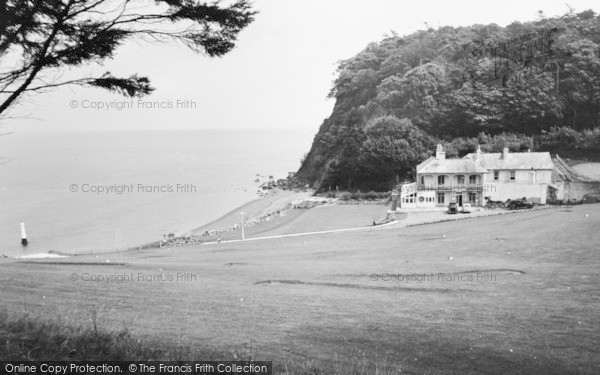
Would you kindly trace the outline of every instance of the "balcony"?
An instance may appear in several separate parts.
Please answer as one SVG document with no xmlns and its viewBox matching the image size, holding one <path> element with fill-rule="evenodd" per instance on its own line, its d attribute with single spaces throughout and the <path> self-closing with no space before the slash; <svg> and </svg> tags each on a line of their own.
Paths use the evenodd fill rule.
<svg viewBox="0 0 600 375">
<path fill-rule="evenodd" d="M 442 185 L 432 184 L 417 184 L 417 191 L 432 191 L 441 192 L 445 191 L 464 192 L 481 192 L 484 190 L 484 186 L 480 184 L 446 184 Z"/>
</svg>

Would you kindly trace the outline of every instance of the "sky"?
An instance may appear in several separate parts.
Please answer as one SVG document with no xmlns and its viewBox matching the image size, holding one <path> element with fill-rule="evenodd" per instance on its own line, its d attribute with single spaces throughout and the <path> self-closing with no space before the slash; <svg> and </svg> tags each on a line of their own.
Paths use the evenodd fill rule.
<svg viewBox="0 0 600 375">
<path fill-rule="evenodd" d="M 539 9 L 548 17 L 563 14 L 568 11 L 567 2 L 542 0 L 473 1 L 309 0 L 254 0 L 254 8 L 260 12 L 253 23 L 240 34 L 236 49 L 221 58 L 210 58 L 196 54 L 182 46 L 131 42 L 120 47 L 113 59 L 100 66 L 85 66 L 66 74 L 74 77 L 109 71 L 114 74 L 128 76 L 135 73 L 149 77 L 156 91 L 150 96 L 135 101 L 99 89 L 74 87 L 59 89 L 25 98 L 10 113 L 10 118 L 0 121 L 0 131 L 47 130 L 230 129 L 303 129 L 314 134 L 324 119 L 330 115 L 335 101 L 326 98 L 336 74 L 337 61 L 352 57 L 372 42 L 378 41 L 392 30 L 401 35 L 431 27 L 496 23 L 502 27 L 515 21 L 525 22 L 537 19 Z M 596 0 L 569 0 L 568 4 L 578 12 L 588 9 L 600 12 L 600 3 Z"/>
</svg>

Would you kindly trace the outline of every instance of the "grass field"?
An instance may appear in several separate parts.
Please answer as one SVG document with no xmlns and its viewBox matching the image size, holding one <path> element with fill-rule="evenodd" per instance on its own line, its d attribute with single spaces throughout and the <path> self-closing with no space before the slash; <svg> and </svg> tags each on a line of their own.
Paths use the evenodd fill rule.
<svg viewBox="0 0 600 375">
<path fill-rule="evenodd" d="M 575 172 L 594 181 L 600 181 L 600 163 L 582 163 L 584 164 L 579 164 L 572 167 Z"/>
<path fill-rule="evenodd" d="M 269 221 L 261 220 L 255 225 L 245 227 L 245 234 L 246 238 L 333 230 L 363 227 L 372 225 L 373 221 L 378 221 L 386 217 L 391 204 L 357 204 L 318 206 L 311 209 L 285 209 L 288 204 L 295 200 L 301 200 L 311 196 L 313 192 L 298 192 L 277 190 L 277 192 L 251 202 L 225 215 L 217 220 L 192 231 L 195 234 L 201 234 L 211 228 L 218 230 L 229 228 L 235 223 L 240 224 L 241 220 L 241 212 L 244 212 L 247 222 L 251 223 L 254 218 L 260 218 L 265 216 L 269 213 L 274 213 Z M 222 240 L 241 239 L 241 233 L 240 229 L 220 233 Z M 218 234 L 200 238 L 204 242 L 213 242 L 217 240 Z M 285 217 L 275 214 L 278 210 L 285 211 Z M 399 213 L 398 218 L 402 218 L 406 216 Z"/>
<path fill-rule="evenodd" d="M 89 327 L 95 324 L 102 330 L 117 331 L 125 327 L 141 342 L 192 348 L 200 352 L 273 360 L 278 373 L 307 373 L 310 368 L 319 368 L 325 374 L 377 373 L 474 374 L 551 374 L 600 373 L 600 231 L 600 205 L 581 205 L 575 207 L 526 212 L 402 228 L 176 248 L 171 250 L 151 249 L 126 253 L 30 261 L 0 258 L 0 305 L 12 316 L 30 315 L 35 319 L 57 319 L 64 325 Z M 81 281 L 100 276 L 113 277 L 112 282 Z"/>
<path fill-rule="evenodd" d="M 390 207 L 384 204 L 362 204 L 360 205 L 341 205 L 319 206 L 309 209 L 299 209 L 289 210 L 284 217 L 275 216 L 271 221 L 264 221 L 257 225 L 245 227 L 245 238 L 251 238 L 267 236 L 276 236 L 301 233 L 306 233 L 372 226 L 373 220 L 378 221 L 386 217 Z M 223 240 L 241 239 L 241 230 L 226 232 L 221 234 Z M 205 237 L 208 243 L 216 240 L 216 236 Z M 396 217 L 400 220 L 406 217 L 406 214 L 397 214 Z"/>
</svg>

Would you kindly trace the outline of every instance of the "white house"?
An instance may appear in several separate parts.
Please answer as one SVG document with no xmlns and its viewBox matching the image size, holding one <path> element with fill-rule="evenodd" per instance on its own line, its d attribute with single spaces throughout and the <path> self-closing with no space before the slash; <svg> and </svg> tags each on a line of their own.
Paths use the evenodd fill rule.
<svg viewBox="0 0 600 375">
<path fill-rule="evenodd" d="M 549 152 L 526 152 L 512 153 L 505 147 L 502 153 L 482 153 L 478 146 L 477 152 L 468 154 L 463 158 L 470 159 L 489 171 L 484 176 L 484 195 L 493 200 L 502 201 L 526 198 L 537 203 L 545 204 L 548 193 L 548 187 L 552 182 L 552 172 L 555 167 Z"/>
<path fill-rule="evenodd" d="M 479 147 L 475 153 L 471 153 L 460 159 L 446 159 L 442 146 L 438 144 L 435 155 L 416 166 L 417 183 L 403 185 L 400 194 L 400 208 L 422 208 L 445 207 L 451 202 L 456 202 L 460 207 L 464 203 L 469 203 L 474 206 L 483 206 L 486 199 L 505 201 L 509 199 L 521 199 L 525 197 L 531 200 L 544 204 L 546 200 L 548 186 L 551 182 L 552 171 L 554 167 L 549 153 L 543 152 L 510 153 L 507 147 L 500 153 L 482 153 Z"/>
</svg>

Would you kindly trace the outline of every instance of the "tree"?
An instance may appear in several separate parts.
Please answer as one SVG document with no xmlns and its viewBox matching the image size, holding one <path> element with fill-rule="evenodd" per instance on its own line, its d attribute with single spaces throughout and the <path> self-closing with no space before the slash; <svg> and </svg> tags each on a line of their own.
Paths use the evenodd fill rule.
<svg viewBox="0 0 600 375">
<path fill-rule="evenodd" d="M 568 104 L 568 108 L 571 113 L 571 119 L 570 123 L 573 128 L 578 129 L 600 126 L 600 45 L 587 39 L 583 39 L 570 43 L 567 47 L 571 53 L 571 58 L 564 65 L 564 80 L 560 83 Z"/>
<path fill-rule="evenodd" d="M 413 124 L 409 119 L 399 119 L 393 116 L 384 116 L 376 119 L 369 124 L 365 133 L 366 138 L 362 144 L 359 154 L 362 167 L 365 171 L 365 175 L 372 180 L 385 181 L 391 181 L 394 177 L 405 176 L 410 176 L 416 165 L 428 157 L 435 144 L 435 140 Z"/>
<path fill-rule="evenodd" d="M 115 77 L 109 71 L 98 77 L 89 77 L 67 80 L 47 80 L 47 75 L 63 72 L 70 68 L 93 62 L 100 62 L 112 58 L 115 49 L 129 39 L 159 42 L 175 41 L 184 44 L 195 52 L 214 57 L 222 56 L 234 48 L 238 33 L 252 22 L 255 14 L 248 0 L 237 0 L 229 6 L 221 6 L 218 0 L 210 4 L 192 0 L 163 0 L 135 2 L 128 0 L 7 0 L 0 3 L 0 114 L 4 113 L 25 93 L 36 92 L 64 85 L 76 85 L 97 87 L 132 97 L 146 95 L 154 91 L 148 78 L 134 74 L 128 77 Z"/>
<path fill-rule="evenodd" d="M 448 89 L 449 81 L 447 77 L 443 66 L 435 63 L 426 63 L 406 72 L 402 77 L 392 76 L 384 80 L 377 88 L 378 92 L 377 101 L 390 113 L 395 115 L 399 118 L 411 118 L 413 123 L 424 128 L 429 128 L 433 119 L 439 116 L 440 106 L 438 102 Z"/>
<path fill-rule="evenodd" d="M 576 14 L 572 11 L 563 16 L 522 23 L 516 22 L 504 27 L 493 24 L 464 27 L 442 27 L 418 31 L 401 37 L 396 34 L 386 36 L 378 43 L 371 43 L 357 55 L 340 63 L 330 95 L 336 102 L 326 128 L 322 126 L 301 169 L 300 179 L 348 184 L 357 187 L 388 183 L 394 174 L 410 179 L 415 164 L 425 159 L 436 145 L 429 145 L 435 140 L 446 144 L 448 157 L 462 156 L 475 150 L 478 144 L 486 151 L 498 151 L 507 146 L 514 150 L 540 149 L 540 144 L 548 149 L 557 148 L 566 137 L 554 135 L 554 128 L 566 127 L 575 130 L 573 139 L 560 151 L 561 155 L 598 155 L 600 116 L 600 16 L 591 10 Z M 553 29 L 551 48 L 547 51 L 544 43 L 531 37 Z M 360 130 L 348 131 L 348 123 Z M 500 53 L 506 45 L 511 54 Z M 359 115 L 356 120 L 346 121 L 355 114 Z M 530 56 L 526 49 L 538 51 Z"/>
</svg>

